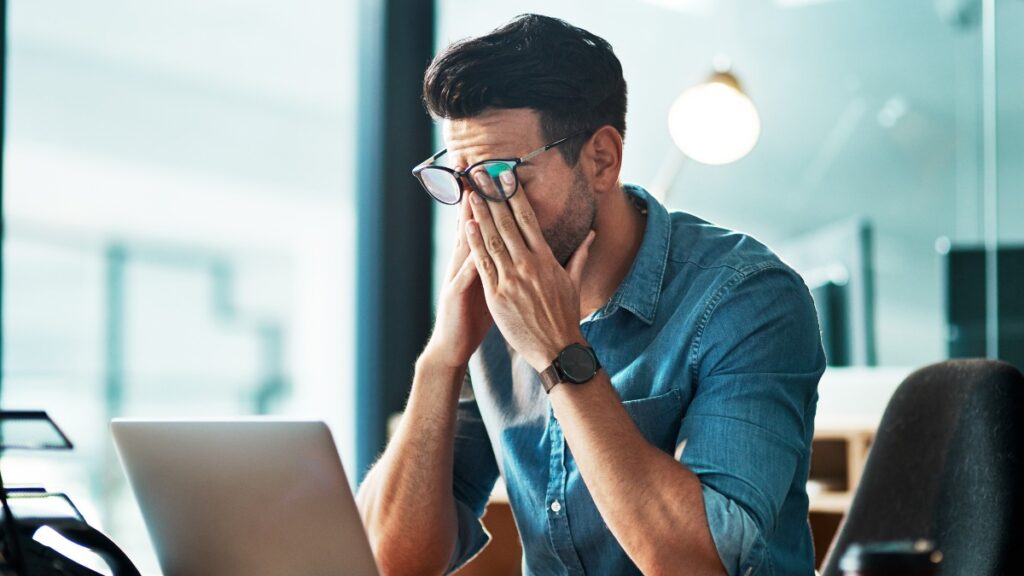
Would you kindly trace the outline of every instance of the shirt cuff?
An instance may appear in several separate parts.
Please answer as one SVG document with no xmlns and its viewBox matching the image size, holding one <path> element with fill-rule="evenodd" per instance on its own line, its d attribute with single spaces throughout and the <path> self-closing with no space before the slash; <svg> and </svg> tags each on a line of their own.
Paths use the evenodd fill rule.
<svg viewBox="0 0 1024 576">
<path fill-rule="evenodd" d="M 446 573 L 450 574 L 460 568 L 482 551 L 490 539 L 490 535 L 485 530 L 481 521 L 467 505 L 457 499 L 455 499 L 458 528 L 458 533 L 455 547 Z"/>
<path fill-rule="evenodd" d="M 721 562 L 730 576 L 751 576 L 757 573 L 765 557 L 766 545 L 756 524 L 743 508 L 730 499 L 710 487 L 702 485 L 705 510 L 709 528 Z"/>
</svg>

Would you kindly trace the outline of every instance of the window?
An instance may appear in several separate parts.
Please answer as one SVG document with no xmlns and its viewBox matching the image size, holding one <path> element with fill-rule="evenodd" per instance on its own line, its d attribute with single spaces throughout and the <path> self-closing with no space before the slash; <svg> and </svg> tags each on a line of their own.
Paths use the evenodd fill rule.
<svg viewBox="0 0 1024 576">
<path fill-rule="evenodd" d="M 354 456 L 354 342 L 355 198 L 355 100 L 357 3 L 308 0 L 287 3 L 222 0 L 134 1 L 13 0 L 9 1 L 5 215 L 4 407 L 46 409 L 77 445 L 68 456 L 5 456 L 6 481 L 37 483 L 69 491 L 91 521 L 110 533 L 147 573 L 157 570 L 142 524 L 114 454 L 105 421 L 114 416 L 209 416 L 288 413 L 327 419 L 349 470 Z"/>
</svg>

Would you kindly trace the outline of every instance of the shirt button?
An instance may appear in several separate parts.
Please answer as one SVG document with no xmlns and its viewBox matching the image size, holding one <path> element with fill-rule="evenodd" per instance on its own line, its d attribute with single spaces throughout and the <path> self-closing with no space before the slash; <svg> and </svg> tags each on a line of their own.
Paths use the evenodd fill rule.
<svg viewBox="0 0 1024 576">
<path fill-rule="evenodd" d="M 559 513 L 562 507 L 559 501 L 555 500 L 550 506 L 550 509 L 557 514 L 558 513 Z"/>
</svg>

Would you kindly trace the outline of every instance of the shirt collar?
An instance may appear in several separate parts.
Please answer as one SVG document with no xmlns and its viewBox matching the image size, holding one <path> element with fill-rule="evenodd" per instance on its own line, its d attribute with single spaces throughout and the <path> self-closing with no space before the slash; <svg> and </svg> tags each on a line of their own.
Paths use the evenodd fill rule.
<svg viewBox="0 0 1024 576">
<path fill-rule="evenodd" d="M 628 310 L 649 325 L 653 323 L 660 295 L 670 247 L 671 225 L 668 210 L 644 189 L 636 185 L 626 184 L 624 188 L 625 192 L 646 205 L 647 215 L 646 227 L 641 245 L 629 272 L 616 292 L 598 315 L 599 317 L 608 316 L 619 308 Z"/>
</svg>

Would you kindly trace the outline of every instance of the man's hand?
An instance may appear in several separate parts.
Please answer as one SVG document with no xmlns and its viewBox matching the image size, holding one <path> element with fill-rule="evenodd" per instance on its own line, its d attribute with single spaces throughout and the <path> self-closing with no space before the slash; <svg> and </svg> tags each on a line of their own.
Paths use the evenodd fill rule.
<svg viewBox="0 0 1024 576">
<path fill-rule="evenodd" d="M 577 249 L 564 269 L 557 261 L 545 239 L 532 208 L 524 193 L 515 194 L 508 202 L 488 202 L 476 193 L 469 193 L 473 219 L 466 223 L 466 233 L 490 312 L 506 341 L 538 371 L 545 369 L 563 348 L 571 343 L 584 341 L 579 328 L 580 313 L 579 292 L 582 273 L 595 232 L 591 232 Z M 486 187 L 493 186 L 487 177 L 477 180 L 478 185 Z M 512 177 L 507 171 L 502 177 Z"/>
<path fill-rule="evenodd" d="M 424 354 L 450 368 L 457 369 L 464 368 L 494 322 L 485 302 L 483 289 L 466 237 L 466 222 L 472 218 L 468 200 L 464 199 L 460 206 L 456 242 L 440 294 L 434 329 Z"/>
</svg>

